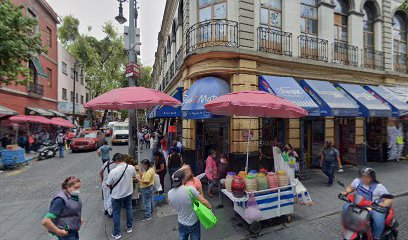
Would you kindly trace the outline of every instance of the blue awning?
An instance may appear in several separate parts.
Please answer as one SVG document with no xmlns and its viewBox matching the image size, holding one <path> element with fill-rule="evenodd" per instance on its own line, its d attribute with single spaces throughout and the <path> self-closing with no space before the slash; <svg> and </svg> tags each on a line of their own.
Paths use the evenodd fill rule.
<svg viewBox="0 0 408 240">
<path fill-rule="evenodd" d="M 393 87 L 383 87 L 386 88 L 388 90 L 393 91 L 391 92 L 395 93 L 395 97 L 399 99 L 401 101 L 408 104 L 408 86 L 397 86 Z"/>
<path fill-rule="evenodd" d="M 183 97 L 182 108 L 182 114 L 183 118 L 188 119 L 204 119 L 211 118 L 212 114 L 204 109 L 204 105 L 220 96 L 224 95 L 230 92 L 230 88 L 228 83 L 221 79 L 214 77 L 205 77 L 198 80 L 193 83 L 193 84 L 188 90 Z"/>
<path fill-rule="evenodd" d="M 301 80 L 300 84 L 303 88 L 318 104 L 320 108 L 322 116 L 335 116 L 352 117 L 359 116 L 359 111 L 358 106 L 347 97 L 340 91 L 330 82 L 313 80 Z"/>
<path fill-rule="evenodd" d="M 148 118 L 171 118 L 182 117 L 181 110 L 181 106 L 176 107 L 168 106 L 157 106 L 152 109 L 152 111 L 148 114 Z M 182 96 L 183 88 L 179 87 L 180 88 L 175 89 L 170 95 L 181 102 L 182 100 Z"/>
<path fill-rule="evenodd" d="M 355 101 L 356 101 L 360 108 L 360 115 L 364 117 L 389 117 L 392 115 L 390 107 L 389 107 L 376 98 L 361 86 L 356 84 L 335 84 L 342 89 Z"/>
<path fill-rule="evenodd" d="M 259 76 L 259 89 L 270 93 L 286 99 L 290 101 L 303 108 L 309 112 L 309 116 L 321 116 L 319 107 L 313 100 L 299 85 L 296 80 L 290 77 L 265 76 Z"/>
<path fill-rule="evenodd" d="M 396 97 L 396 94 L 390 91 L 386 88 L 381 86 L 365 86 L 365 89 L 370 92 L 374 94 L 378 98 L 385 103 L 390 107 L 391 107 L 392 113 L 393 116 L 396 117 L 400 116 L 404 116 L 408 114 L 408 104 L 401 101 Z"/>
</svg>

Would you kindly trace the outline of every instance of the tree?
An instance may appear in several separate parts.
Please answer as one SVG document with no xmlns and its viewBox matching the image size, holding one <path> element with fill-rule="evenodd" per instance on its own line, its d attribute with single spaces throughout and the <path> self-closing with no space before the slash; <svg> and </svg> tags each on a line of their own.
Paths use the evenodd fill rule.
<svg viewBox="0 0 408 240">
<path fill-rule="evenodd" d="M 38 23 L 36 19 L 29 17 L 23 15 L 22 7 L 16 6 L 9 0 L 0 0 L 0 85 L 20 84 L 25 85 L 30 81 L 30 71 L 27 64 L 34 54 L 40 54 L 46 51 L 42 46 L 41 35 L 34 32 L 34 30 Z"/>
</svg>

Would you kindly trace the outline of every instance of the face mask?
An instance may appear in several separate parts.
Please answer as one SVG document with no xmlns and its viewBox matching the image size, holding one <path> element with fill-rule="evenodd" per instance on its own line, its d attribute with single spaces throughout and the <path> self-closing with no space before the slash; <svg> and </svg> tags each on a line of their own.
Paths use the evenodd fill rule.
<svg viewBox="0 0 408 240">
<path fill-rule="evenodd" d="M 222 158 L 219 160 L 223 163 L 225 163 L 227 161 L 223 158 Z"/>
<path fill-rule="evenodd" d="M 76 190 L 74 191 L 73 191 L 69 194 L 72 196 L 79 196 L 80 192 L 80 190 Z"/>
</svg>

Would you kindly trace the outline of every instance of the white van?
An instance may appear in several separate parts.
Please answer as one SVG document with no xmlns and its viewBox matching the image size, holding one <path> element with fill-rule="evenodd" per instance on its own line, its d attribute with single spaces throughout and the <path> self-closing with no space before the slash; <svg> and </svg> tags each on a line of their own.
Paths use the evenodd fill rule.
<svg viewBox="0 0 408 240">
<path fill-rule="evenodd" d="M 129 135 L 129 123 L 123 122 L 115 122 L 113 126 L 113 130 L 111 140 L 113 145 L 120 143 L 128 143 Z"/>
</svg>

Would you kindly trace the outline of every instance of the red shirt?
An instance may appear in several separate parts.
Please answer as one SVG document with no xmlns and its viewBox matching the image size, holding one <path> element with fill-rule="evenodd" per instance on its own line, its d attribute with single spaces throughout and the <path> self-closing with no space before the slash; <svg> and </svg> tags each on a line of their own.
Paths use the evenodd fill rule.
<svg viewBox="0 0 408 240">
<path fill-rule="evenodd" d="M 212 180 L 217 177 L 217 170 L 216 161 L 211 157 L 213 156 L 208 156 L 207 160 L 206 161 L 206 166 L 205 173 L 208 179 L 208 180 Z"/>
<path fill-rule="evenodd" d="M 160 142 L 161 144 L 162 150 L 167 151 L 168 149 L 167 143 L 166 139 L 163 138 Z"/>
</svg>

